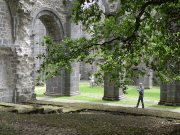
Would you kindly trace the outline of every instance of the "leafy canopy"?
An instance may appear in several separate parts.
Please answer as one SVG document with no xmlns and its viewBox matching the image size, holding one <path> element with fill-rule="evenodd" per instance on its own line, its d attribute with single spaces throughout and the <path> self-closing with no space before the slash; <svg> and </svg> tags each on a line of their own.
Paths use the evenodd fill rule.
<svg viewBox="0 0 180 135">
<path fill-rule="evenodd" d="M 77 39 L 66 37 L 64 41 L 65 44 L 55 44 L 51 37 L 45 37 L 45 41 L 47 48 L 48 55 L 43 54 L 36 58 L 43 58 L 44 62 L 38 72 L 46 75 L 46 79 L 59 75 L 59 71 L 65 68 L 73 72 L 71 65 L 71 63 L 76 61 L 80 62 L 85 60 L 90 63 L 99 58 L 104 59 L 104 62 L 98 63 L 99 71 L 95 75 L 99 83 L 106 75 L 110 75 L 110 81 L 114 81 L 117 86 L 122 88 L 125 90 L 127 85 L 131 83 L 131 78 L 136 77 L 133 67 L 138 66 L 139 67 L 138 74 L 142 76 L 146 75 L 146 68 L 150 69 L 155 72 L 155 76 L 162 82 L 165 83 L 180 79 L 176 76 L 180 73 L 179 66 L 180 62 L 179 39 L 179 28 L 180 24 L 178 19 L 180 15 L 179 8 L 180 10 L 180 2 L 176 0 L 121 0 L 119 3 L 115 2 L 116 7 L 120 7 L 109 13 L 105 13 L 100 6 L 99 1 L 95 0 L 87 7 L 84 3 L 89 1 L 82 0 L 78 0 L 73 3 L 72 16 L 72 21 L 77 24 L 80 22 L 84 27 L 84 31 L 91 35 L 90 40 L 84 37 Z M 108 4 L 112 4 L 116 1 L 112 0 Z"/>
</svg>

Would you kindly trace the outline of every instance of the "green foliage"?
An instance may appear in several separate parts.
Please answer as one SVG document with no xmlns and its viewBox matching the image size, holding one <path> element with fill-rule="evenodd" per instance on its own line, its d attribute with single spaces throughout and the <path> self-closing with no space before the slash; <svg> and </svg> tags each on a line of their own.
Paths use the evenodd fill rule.
<svg viewBox="0 0 180 135">
<path fill-rule="evenodd" d="M 98 81 L 101 82 L 108 74 L 111 78 L 108 81 L 114 81 L 117 86 L 126 90 L 126 86 L 132 82 L 130 78 L 137 77 L 132 67 L 136 66 L 139 67 L 139 73 L 141 76 L 148 75 L 146 72 L 146 67 L 154 71 L 157 78 L 164 83 L 171 82 L 174 80 L 180 80 L 177 76 L 180 72 L 179 67 L 180 63 L 179 38 L 179 16 L 180 3 L 175 0 L 153 0 L 149 1 L 139 0 L 121 0 L 120 4 L 121 8 L 117 9 L 114 14 L 104 19 L 104 14 L 99 5 L 97 0 L 94 1 L 88 8 L 84 8 L 84 4 L 85 0 L 77 0 L 77 2 L 73 3 L 72 16 L 73 17 L 72 21 L 76 23 L 81 22 L 84 26 L 84 30 L 91 35 L 90 39 L 83 38 L 75 39 L 68 37 L 66 37 L 63 44 L 56 45 L 53 41 L 51 37 L 44 37 L 47 48 L 48 55 L 43 54 L 37 58 L 43 58 L 45 62 L 41 65 L 41 69 L 38 72 L 46 75 L 46 79 L 59 75 L 61 70 L 67 69 L 68 71 L 73 72 L 71 65 L 72 62 L 78 61 L 78 62 L 86 60 L 87 62 L 92 64 L 95 59 L 99 58 L 103 58 L 104 62 L 98 64 L 100 70 L 94 74 Z M 113 4 L 114 0 L 109 1 Z M 43 41 L 42 45 L 44 45 Z"/>
</svg>

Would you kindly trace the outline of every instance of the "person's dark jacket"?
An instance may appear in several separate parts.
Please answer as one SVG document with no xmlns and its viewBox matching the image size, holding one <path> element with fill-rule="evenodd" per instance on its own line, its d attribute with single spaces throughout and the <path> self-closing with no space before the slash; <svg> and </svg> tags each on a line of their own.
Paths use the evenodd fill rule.
<svg viewBox="0 0 180 135">
<path fill-rule="evenodd" d="M 140 95 L 144 95 L 144 87 L 142 86 L 143 87 L 138 87 L 137 92 L 138 90 Z"/>
</svg>

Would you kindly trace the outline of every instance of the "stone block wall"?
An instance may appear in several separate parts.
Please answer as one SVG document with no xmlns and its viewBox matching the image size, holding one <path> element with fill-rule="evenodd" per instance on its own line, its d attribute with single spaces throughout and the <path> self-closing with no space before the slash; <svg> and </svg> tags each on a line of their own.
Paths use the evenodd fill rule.
<svg viewBox="0 0 180 135">
<path fill-rule="evenodd" d="M 0 102 L 12 102 L 14 101 L 14 97 L 15 93 L 14 94 L 16 87 L 17 79 L 19 75 L 16 71 L 17 68 L 16 68 L 19 62 L 17 59 L 17 57 L 14 53 L 10 47 L 0 47 Z"/>
<path fill-rule="evenodd" d="M 14 98 L 14 92 L 16 88 L 17 78 L 17 71 L 16 73 L 17 66 L 19 62 L 17 58 L 17 57 L 13 43 L 13 38 L 12 34 L 13 32 L 12 21 L 12 17 L 7 4 L 5 0 L 1 0 L 0 3 L 0 103 L 3 102 L 12 102 Z"/>
<path fill-rule="evenodd" d="M 12 51 L 12 58 L 14 59 L 14 63 L 10 63 L 9 57 L 0 59 L 0 64 L 2 60 L 3 62 L 8 61 L 12 68 L 10 72 L 7 67 L 6 69 L 9 73 L 14 72 L 10 75 L 14 76 L 10 79 L 9 75 L 3 70 L 0 71 L 0 75 L 4 77 L 3 79 L 0 78 L 1 83 L 0 84 L 4 88 L 0 88 L 0 102 L 10 102 L 14 100 L 16 94 L 17 95 L 16 100 L 17 102 L 22 100 L 26 100 L 34 98 L 34 65 L 35 67 L 34 60 L 34 43 L 37 41 L 34 41 L 34 23 L 41 17 L 37 15 L 40 11 L 42 13 L 49 12 L 41 19 L 46 19 L 45 16 L 47 17 L 54 13 L 58 18 L 51 18 L 55 21 L 50 25 L 57 26 L 61 25 L 61 30 L 63 26 L 63 31 L 57 31 L 60 29 L 55 28 L 51 29 L 51 27 L 46 27 L 46 28 L 50 34 L 53 34 L 55 40 L 59 38 L 57 42 L 59 42 L 64 38 L 62 37 L 67 35 L 66 31 L 67 23 L 66 24 L 68 6 L 67 2 L 56 0 L 52 1 L 46 0 L 21 0 L 17 1 L 11 0 L 5 1 L 7 0 L 1 0 L 0 3 L 0 51 L 2 47 L 10 47 Z M 11 83 L 14 83 L 12 87 L 8 86 L 5 89 L 6 84 L 11 85 Z M 59 17 L 62 24 L 56 23 Z M 5 79 L 9 77 L 9 82 Z M 55 31 L 55 33 L 52 32 Z"/>
<path fill-rule="evenodd" d="M 39 19 L 42 22 L 46 29 L 45 34 L 52 36 L 55 42 L 60 44 L 64 37 L 65 36 L 76 38 L 82 37 L 91 38 L 87 33 L 82 32 L 82 25 L 76 25 L 70 22 L 70 4 L 68 1 L 58 0 L 48 1 L 50 0 L 1 0 L 0 3 L 0 51 L 2 55 L 0 55 L 0 86 L 0 102 L 10 102 L 16 99 L 16 101 L 27 100 L 34 98 L 34 80 L 36 76 L 34 72 L 35 62 L 35 57 L 37 49 L 35 45 L 36 41 L 36 24 Z M 69 74 L 68 72 L 62 71 L 62 76 L 56 77 L 48 82 L 47 83 L 47 93 L 60 94 L 71 96 L 79 93 L 79 64 L 75 62 L 76 63 L 72 63 L 75 73 Z M 111 84 L 106 83 L 105 86 L 106 89 L 104 97 L 111 98 L 111 94 L 115 98 L 119 100 L 122 94 L 121 90 L 117 90 L 115 86 L 111 86 Z M 117 8 L 119 1 L 116 1 L 116 3 L 109 4 L 107 0 L 99 2 L 105 12 L 105 16 L 111 15 Z M 147 83 L 152 83 L 149 79 Z M 113 89 L 110 93 L 111 87 Z M 97 69 L 93 70 L 93 73 Z M 110 92 L 109 94 L 106 92 Z"/>
<path fill-rule="evenodd" d="M 0 3 L 0 45 L 3 46 L 8 46 L 12 45 L 12 29 L 11 20 L 11 16 L 7 5 L 5 1 L 6 0 L 1 0 Z"/>
</svg>

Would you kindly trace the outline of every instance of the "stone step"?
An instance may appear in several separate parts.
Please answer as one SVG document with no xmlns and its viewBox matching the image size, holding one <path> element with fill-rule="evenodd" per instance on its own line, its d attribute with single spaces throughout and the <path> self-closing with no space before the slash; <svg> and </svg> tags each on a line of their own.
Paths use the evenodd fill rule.
<svg viewBox="0 0 180 135">
<path fill-rule="evenodd" d="M 66 113 L 71 112 L 75 112 L 81 110 L 82 110 L 82 108 L 76 107 L 65 107 L 67 108 L 63 108 L 63 112 Z"/>
<path fill-rule="evenodd" d="M 62 107 L 48 106 L 45 105 L 41 106 L 42 107 L 45 114 L 50 113 L 62 113 L 63 111 L 63 107 Z"/>
<path fill-rule="evenodd" d="M 45 114 L 48 113 L 61 113 L 63 112 L 63 108 L 62 107 L 58 107 L 45 105 L 41 106 L 25 105 L 18 104 L 8 103 L 1 103 L 0 106 L 3 106 L 4 108 L 4 110 L 11 112 L 16 112 L 21 114 L 26 113 L 24 114 L 37 113 Z"/>
<path fill-rule="evenodd" d="M 8 103 L 0 103 L 0 106 L 9 107 L 22 106 L 20 104 Z"/>
</svg>

